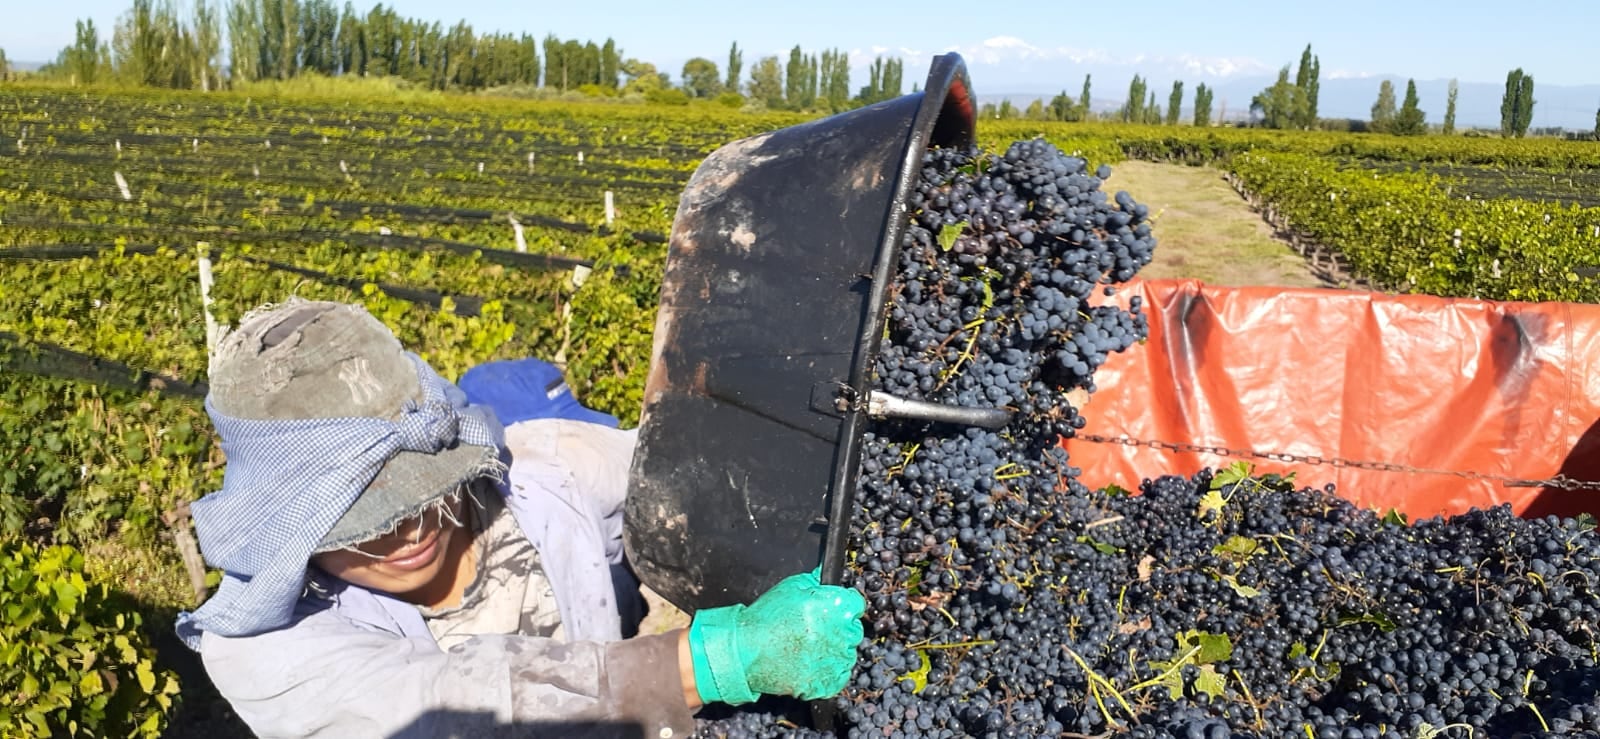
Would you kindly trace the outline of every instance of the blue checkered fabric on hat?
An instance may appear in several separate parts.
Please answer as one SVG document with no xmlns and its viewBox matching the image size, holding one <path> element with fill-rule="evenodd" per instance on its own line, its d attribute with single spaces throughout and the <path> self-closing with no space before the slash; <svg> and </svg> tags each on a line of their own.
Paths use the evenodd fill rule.
<svg viewBox="0 0 1600 739">
<path fill-rule="evenodd" d="M 398 420 L 368 417 L 276 420 L 239 419 L 223 415 L 207 398 L 206 407 L 220 436 L 227 463 L 222 489 L 190 505 L 205 561 L 225 571 L 219 590 L 196 611 L 179 614 L 178 633 L 191 648 L 198 650 L 202 631 L 228 636 L 250 635 L 288 626 L 304 590 L 310 558 L 323 538 L 394 453 L 405 450 L 432 454 L 459 443 L 504 448 L 504 429 L 488 408 L 469 404 L 461 390 L 436 373 L 414 353 L 405 352 L 417 368 L 422 402 L 409 401 Z"/>
</svg>

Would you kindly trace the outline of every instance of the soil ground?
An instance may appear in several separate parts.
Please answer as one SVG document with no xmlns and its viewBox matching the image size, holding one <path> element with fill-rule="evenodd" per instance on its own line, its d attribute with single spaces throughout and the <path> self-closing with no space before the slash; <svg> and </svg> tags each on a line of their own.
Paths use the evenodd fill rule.
<svg viewBox="0 0 1600 739">
<path fill-rule="evenodd" d="M 1222 179 L 1221 172 L 1214 168 L 1130 161 L 1115 165 L 1104 187 L 1112 193 L 1125 189 L 1136 201 L 1149 207 L 1157 240 L 1154 261 L 1139 273 L 1146 279 L 1191 278 L 1211 284 L 1233 286 L 1316 287 L 1327 285 L 1315 276 L 1303 258 L 1273 234 L 1271 227 Z"/>
</svg>

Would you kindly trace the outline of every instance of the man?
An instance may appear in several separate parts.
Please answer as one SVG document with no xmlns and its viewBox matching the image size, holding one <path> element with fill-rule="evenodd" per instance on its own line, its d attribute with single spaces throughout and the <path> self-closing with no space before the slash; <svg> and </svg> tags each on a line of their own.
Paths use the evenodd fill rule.
<svg viewBox="0 0 1600 739">
<path fill-rule="evenodd" d="M 220 590 L 197 611 L 180 615 L 178 632 L 198 652 L 213 683 L 245 722 L 261 737 L 688 736 L 703 702 L 746 703 L 765 693 L 822 699 L 843 690 L 854 663 L 865 603 L 853 589 L 819 585 L 815 573 L 792 576 L 749 605 L 699 611 L 688 630 L 623 638 L 636 625 L 638 586 L 623 562 L 621 512 L 634 433 L 568 419 L 525 420 L 505 429 L 493 414 L 441 377 L 360 306 L 299 301 L 251 313 L 217 347 L 206 404 L 227 458 L 223 488 L 192 504 L 196 530 L 207 561 L 225 572 Z"/>
</svg>

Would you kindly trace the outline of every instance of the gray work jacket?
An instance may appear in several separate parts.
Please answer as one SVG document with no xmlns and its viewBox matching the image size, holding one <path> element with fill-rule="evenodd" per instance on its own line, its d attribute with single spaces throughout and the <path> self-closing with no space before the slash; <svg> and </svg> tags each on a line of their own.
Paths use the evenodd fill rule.
<svg viewBox="0 0 1600 739">
<path fill-rule="evenodd" d="M 214 685 L 259 737 L 474 737 L 511 736 L 671 738 L 690 736 L 695 722 L 683 699 L 676 632 L 624 639 L 613 573 L 622 562 L 622 510 L 635 433 L 561 418 L 523 421 L 506 427 L 506 441 L 512 459 L 505 488 L 507 506 L 538 551 L 555 595 L 568 641 L 520 635 L 481 635 L 442 651 L 416 607 L 375 591 L 321 577 L 325 597 L 304 597 L 291 626 L 247 637 L 226 637 L 207 632 L 201 639 L 201 657 Z"/>
</svg>

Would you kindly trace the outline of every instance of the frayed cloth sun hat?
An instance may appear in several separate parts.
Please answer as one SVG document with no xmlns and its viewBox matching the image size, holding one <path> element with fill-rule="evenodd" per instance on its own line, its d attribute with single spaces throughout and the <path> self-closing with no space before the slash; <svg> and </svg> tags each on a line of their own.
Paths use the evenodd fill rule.
<svg viewBox="0 0 1600 739">
<path fill-rule="evenodd" d="M 288 625 L 304 588 L 310 556 L 376 538 L 459 490 L 464 482 L 487 475 L 499 477 L 505 469 L 503 428 L 489 408 L 469 404 L 463 392 L 402 346 L 389 329 L 359 305 L 297 301 L 251 313 L 218 345 L 205 406 L 219 434 L 227 461 L 222 489 L 190 505 L 205 561 L 225 572 L 220 590 L 193 614 L 180 614 L 179 633 L 195 649 L 203 630 L 230 636 L 247 635 Z"/>
</svg>

